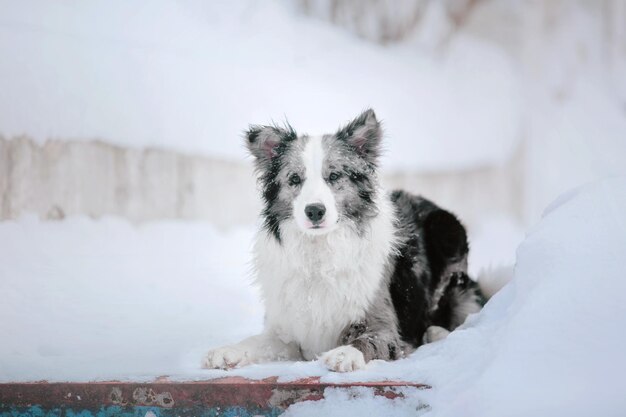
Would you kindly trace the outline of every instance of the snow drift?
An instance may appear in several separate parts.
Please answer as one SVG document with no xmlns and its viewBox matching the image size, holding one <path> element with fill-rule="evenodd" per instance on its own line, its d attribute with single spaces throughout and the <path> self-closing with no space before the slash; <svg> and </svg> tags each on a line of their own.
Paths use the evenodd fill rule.
<svg viewBox="0 0 626 417">
<path fill-rule="evenodd" d="M 517 250 L 515 277 L 511 284 L 493 298 L 478 317 L 439 346 L 432 346 L 434 356 L 420 352 L 413 360 L 420 362 L 420 356 L 436 357 L 442 368 L 431 368 L 431 381 L 437 387 L 434 400 L 436 415 L 493 416 L 552 416 L 623 415 L 626 411 L 626 398 L 623 394 L 623 377 L 626 372 L 626 332 L 626 277 L 626 178 L 603 181 L 563 195 L 545 211 L 543 219 Z"/>
</svg>

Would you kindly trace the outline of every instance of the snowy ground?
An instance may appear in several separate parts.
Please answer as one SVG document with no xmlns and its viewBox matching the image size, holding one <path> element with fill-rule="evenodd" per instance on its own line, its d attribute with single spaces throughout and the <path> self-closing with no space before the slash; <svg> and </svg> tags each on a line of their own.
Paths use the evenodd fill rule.
<svg viewBox="0 0 626 417">
<path fill-rule="evenodd" d="M 323 22 L 300 16 L 288 6 L 288 2 L 247 0 L 202 2 L 189 0 L 183 2 L 153 1 L 130 4 L 126 1 L 50 2 L 46 0 L 0 1 L 0 55 L 12 58 L 0 60 L 0 135 L 28 134 L 40 141 L 55 138 L 87 140 L 97 138 L 128 146 L 155 146 L 240 160 L 244 154 L 239 134 L 251 123 L 267 123 L 287 117 L 298 130 L 312 134 L 331 132 L 369 106 L 375 108 L 387 128 L 390 166 L 429 170 L 486 164 L 505 161 L 518 139 L 520 95 L 517 74 L 510 59 L 496 47 L 464 35 L 453 42 L 446 56 L 427 56 L 411 40 L 388 48 L 373 44 Z M 459 150 L 451 154 L 449 150 L 452 145 Z"/>
<path fill-rule="evenodd" d="M 256 292 L 250 287 L 247 273 L 252 231 L 243 229 L 220 234 L 207 224 L 159 223 L 137 227 L 118 219 L 91 220 L 82 218 L 53 223 L 42 223 L 33 217 L 25 217 L 16 222 L 0 222 L 0 292 L 2 296 L 0 329 L 3 339 L 0 349 L 0 380 L 78 380 L 145 377 L 184 372 L 184 349 L 203 349 L 256 332 L 261 328 L 262 313 Z M 187 367 L 198 368 L 198 355 Z"/>
<path fill-rule="evenodd" d="M 199 370 L 199 357 L 206 348 L 234 341 L 260 330 L 262 313 L 255 290 L 250 287 L 247 269 L 252 227 L 220 234 L 205 224 L 160 223 L 134 227 L 121 220 L 70 219 L 59 223 L 43 223 L 29 217 L 0 224 L 0 294 L 0 335 L 0 381 L 40 380 L 147 379 L 166 374 L 177 380 L 224 376 L 227 372 Z M 420 410 L 437 415 L 495 416 L 510 415 L 618 415 L 626 410 L 620 378 L 626 373 L 626 336 L 621 330 L 626 324 L 626 281 L 622 278 L 626 265 L 626 178 L 604 181 L 567 194 L 554 203 L 518 249 L 514 281 L 492 299 L 483 311 L 445 341 L 422 347 L 408 359 L 391 363 L 372 361 L 365 370 L 349 374 L 331 374 L 314 362 L 256 365 L 228 373 L 256 378 L 279 374 L 283 380 L 318 374 L 328 381 L 383 379 L 407 380 L 432 384 L 431 391 L 412 392 L 407 401 L 388 402 L 363 391 L 348 401 L 341 392 L 329 392 L 329 400 L 298 405 L 288 412 L 304 415 L 360 409 L 370 409 L 382 415 L 414 415 L 416 407 L 426 403 L 431 407 Z M 502 233 L 503 223 L 471 238 L 476 246 L 500 243 L 494 229 Z M 473 258 L 474 268 L 491 260 Z"/>
</svg>

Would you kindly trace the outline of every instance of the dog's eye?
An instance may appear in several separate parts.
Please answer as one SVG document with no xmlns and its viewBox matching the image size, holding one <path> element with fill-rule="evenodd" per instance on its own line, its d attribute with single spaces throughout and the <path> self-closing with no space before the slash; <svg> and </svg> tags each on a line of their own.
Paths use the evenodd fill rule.
<svg viewBox="0 0 626 417">
<path fill-rule="evenodd" d="M 292 174 L 289 178 L 289 184 L 293 186 L 297 185 L 301 183 L 301 179 L 299 175 L 297 174 Z"/>
<path fill-rule="evenodd" d="M 341 176 L 341 173 L 337 172 L 332 172 L 329 176 L 329 180 L 332 182 L 334 182 L 338 180 Z"/>
</svg>

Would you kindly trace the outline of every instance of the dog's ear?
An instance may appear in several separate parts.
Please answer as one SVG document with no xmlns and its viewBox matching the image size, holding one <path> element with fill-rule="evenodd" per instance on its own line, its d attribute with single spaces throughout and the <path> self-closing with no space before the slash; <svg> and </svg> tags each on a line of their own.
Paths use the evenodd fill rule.
<svg viewBox="0 0 626 417">
<path fill-rule="evenodd" d="M 246 145 L 252 155 L 256 158 L 258 166 L 261 167 L 270 162 L 281 152 L 281 144 L 285 142 L 293 140 L 298 136 L 290 125 L 286 124 L 285 128 L 276 126 L 269 126 L 251 125 L 245 135 L 246 141 Z"/>
<path fill-rule="evenodd" d="M 359 155 L 375 163 L 381 151 L 381 141 L 383 133 L 381 125 L 372 109 L 368 109 L 337 132 L 338 139 L 346 141 Z"/>
</svg>

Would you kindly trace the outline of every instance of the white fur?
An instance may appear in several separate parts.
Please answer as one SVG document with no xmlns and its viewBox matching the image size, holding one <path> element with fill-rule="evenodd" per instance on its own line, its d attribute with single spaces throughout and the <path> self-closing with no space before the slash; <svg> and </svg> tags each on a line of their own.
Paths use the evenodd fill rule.
<svg viewBox="0 0 626 417">
<path fill-rule="evenodd" d="M 211 369 L 216 368 L 225 369 L 244 366 L 252 363 L 269 361 L 274 360 L 294 360 L 301 359 L 300 352 L 298 346 L 292 343 L 287 345 L 271 334 L 263 333 L 258 335 L 250 337 L 235 345 L 226 346 L 209 351 L 202 362 L 202 367 Z"/>
<path fill-rule="evenodd" d="M 340 224 L 333 232 L 319 236 L 305 235 L 291 220 L 283 223 L 281 229 L 282 245 L 262 231 L 259 235 L 255 247 L 255 264 L 257 271 L 257 281 L 261 287 L 266 309 L 266 330 L 274 333 L 285 343 L 294 342 L 300 345 L 305 359 L 312 359 L 324 352 L 337 346 L 340 332 L 350 323 L 361 319 L 380 285 L 394 240 L 393 207 L 386 195 L 381 195 L 378 204 L 380 213 L 372 222 L 366 236 L 358 236 L 354 228 L 346 224 Z"/>
<path fill-rule="evenodd" d="M 354 347 L 349 345 L 344 345 L 331 350 L 322 355 L 320 359 L 326 366 L 329 369 L 338 372 L 348 372 L 364 368 L 366 364 L 363 353 Z"/>
<path fill-rule="evenodd" d="M 310 137 L 307 142 L 303 151 L 302 156 L 306 174 L 306 179 L 299 194 L 294 201 L 293 210 L 297 225 L 305 232 L 314 235 L 318 235 L 326 233 L 334 229 L 338 220 L 338 212 L 334 196 L 326 181 L 323 176 L 324 151 L 321 137 Z M 320 229 L 312 229 L 313 225 L 307 217 L 305 213 L 305 207 L 310 204 L 321 203 L 326 207 L 326 211 L 323 222 L 319 225 Z"/>
<path fill-rule="evenodd" d="M 475 295 L 471 296 L 465 296 L 457 306 L 454 310 L 453 314 L 453 318 L 452 322 L 455 327 L 460 325 L 464 323 L 469 315 L 478 313 L 482 308 Z"/>
<path fill-rule="evenodd" d="M 441 340 L 445 339 L 450 333 L 450 331 L 442 327 L 438 326 L 431 326 L 426 329 L 423 338 L 423 343 L 426 344 L 435 342 Z"/>
</svg>

